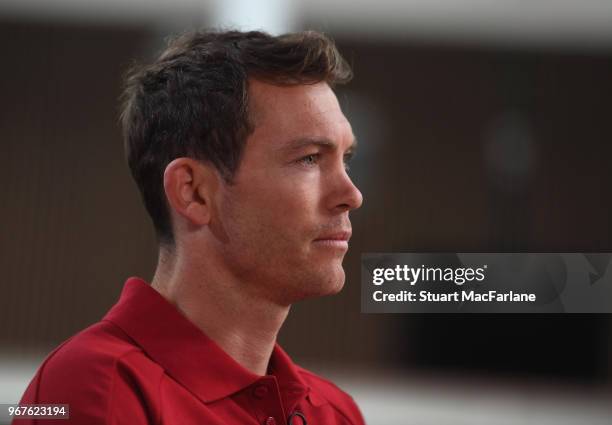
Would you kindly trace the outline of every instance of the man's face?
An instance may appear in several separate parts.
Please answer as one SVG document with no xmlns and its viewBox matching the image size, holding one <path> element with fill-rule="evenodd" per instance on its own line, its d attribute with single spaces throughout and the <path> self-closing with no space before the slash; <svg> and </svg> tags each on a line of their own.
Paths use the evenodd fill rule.
<svg viewBox="0 0 612 425">
<path fill-rule="evenodd" d="M 218 211 L 217 234 L 224 235 L 219 240 L 222 257 L 230 271 L 251 286 L 245 289 L 284 305 L 304 298 L 335 293 L 342 288 L 345 278 L 342 262 L 347 250 L 351 229 L 349 211 L 362 205 L 362 195 L 347 175 L 345 165 L 354 148 L 354 136 L 349 123 L 340 108 L 336 96 L 326 83 L 285 87 L 276 86 L 252 80 L 249 89 L 251 118 L 256 128 L 246 143 L 240 165 L 231 185 L 222 185 L 216 200 Z"/>
</svg>

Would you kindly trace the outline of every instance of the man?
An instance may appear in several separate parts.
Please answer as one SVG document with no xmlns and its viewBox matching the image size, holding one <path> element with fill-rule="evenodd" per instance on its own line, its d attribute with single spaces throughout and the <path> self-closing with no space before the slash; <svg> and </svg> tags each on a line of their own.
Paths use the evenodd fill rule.
<svg viewBox="0 0 612 425">
<path fill-rule="evenodd" d="M 134 70 L 127 79 L 122 119 L 129 166 L 154 224 L 159 243 L 159 261 L 151 286 L 138 278 L 128 278 L 119 301 L 101 321 L 68 340 L 45 360 L 20 403 L 68 403 L 72 424 L 360 424 L 364 421 L 352 398 L 327 381 L 295 365 L 275 341 L 292 304 L 302 299 L 338 293 L 344 284 L 343 260 L 351 233 L 348 213 L 362 204 L 362 196 L 347 175 L 346 164 L 356 143 L 349 123 L 341 111 L 331 86 L 349 81 L 352 72 L 329 39 L 315 31 L 273 37 L 263 32 L 192 32 L 174 40 L 154 63 Z"/>
</svg>

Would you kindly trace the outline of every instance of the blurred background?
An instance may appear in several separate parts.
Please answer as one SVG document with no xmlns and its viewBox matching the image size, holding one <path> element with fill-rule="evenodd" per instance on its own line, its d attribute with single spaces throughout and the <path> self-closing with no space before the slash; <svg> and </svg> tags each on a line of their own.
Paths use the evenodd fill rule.
<svg viewBox="0 0 612 425">
<path fill-rule="evenodd" d="M 354 396 L 369 424 L 459 425 L 464 424 L 612 424 L 612 319 L 610 315 L 369 315 L 360 313 L 360 253 L 375 252 L 612 252 L 612 107 L 612 1 L 601 0 L 565 1 L 543 0 L 422 0 L 359 2 L 344 0 L 276 0 L 265 2 L 242 0 L 0 0 L 0 181 L 2 185 L 0 259 L 2 294 L 0 301 L 0 403 L 16 403 L 45 355 L 62 340 L 100 319 L 117 299 L 126 277 L 136 275 L 150 280 L 157 259 L 153 230 L 125 164 L 118 122 L 118 101 L 123 73 L 134 60 L 151 61 L 169 34 L 211 25 L 278 32 L 318 29 L 332 36 L 356 73 L 352 83 L 336 92 L 361 144 L 350 173 L 366 198 L 363 207 L 352 215 L 354 233 L 346 260 L 347 282 L 341 295 L 295 305 L 281 333 L 281 343 L 297 362 L 331 378 Z"/>
</svg>

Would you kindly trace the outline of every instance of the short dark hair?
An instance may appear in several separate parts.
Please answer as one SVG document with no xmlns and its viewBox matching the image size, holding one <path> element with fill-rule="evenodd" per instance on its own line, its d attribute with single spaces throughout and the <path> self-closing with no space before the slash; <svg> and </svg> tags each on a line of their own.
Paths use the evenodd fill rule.
<svg viewBox="0 0 612 425">
<path fill-rule="evenodd" d="M 333 41 L 322 33 L 311 31 L 274 36 L 258 31 L 247 32 L 214 30 L 189 32 L 170 40 L 167 47 L 153 63 L 133 66 L 127 73 L 122 100 L 121 119 L 127 159 L 133 177 L 140 191 L 146 208 L 152 219 L 159 244 L 174 245 L 174 239 L 168 205 L 163 186 L 163 175 L 166 167 L 174 158 L 189 157 L 212 163 L 227 182 L 231 183 L 234 173 L 238 167 L 247 137 L 254 129 L 248 113 L 248 78 L 278 85 L 312 84 L 325 81 L 331 86 L 348 82 L 352 76 L 351 68 L 338 52 Z"/>
</svg>

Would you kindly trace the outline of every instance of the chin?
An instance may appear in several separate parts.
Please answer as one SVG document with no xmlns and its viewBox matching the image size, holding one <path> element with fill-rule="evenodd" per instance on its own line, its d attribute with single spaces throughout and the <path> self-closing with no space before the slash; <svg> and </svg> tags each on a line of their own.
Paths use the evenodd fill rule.
<svg viewBox="0 0 612 425">
<path fill-rule="evenodd" d="M 338 277 L 330 282 L 328 286 L 329 286 L 329 295 L 333 295 L 338 293 L 343 289 L 345 282 L 345 274 L 343 269 L 342 268 L 341 272 Z"/>
<path fill-rule="evenodd" d="M 304 294 L 304 298 L 313 298 L 331 295 L 334 295 L 340 292 L 344 286 L 345 280 L 345 272 L 341 266 L 328 271 L 321 270 L 321 272 L 312 278 L 309 283 L 303 287 L 311 290 Z"/>
</svg>

